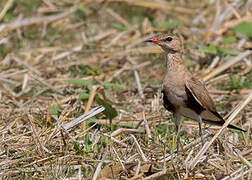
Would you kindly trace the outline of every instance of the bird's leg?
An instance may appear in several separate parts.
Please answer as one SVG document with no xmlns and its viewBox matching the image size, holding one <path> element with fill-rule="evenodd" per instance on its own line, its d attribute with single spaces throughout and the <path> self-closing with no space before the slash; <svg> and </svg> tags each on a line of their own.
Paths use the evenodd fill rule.
<svg viewBox="0 0 252 180">
<path fill-rule="evenodd" d="M 202 146 L 204 145 L 204 141 L 202 133 L 202 118 L 199 114 L 198 118 L 199 116 L 199 134 L 201 138 Z"/>
<path fill-rule="evenodd" d="M 179 130 L 180 126 L 179 128 L 180 124 L 180 113 L 179 112 L 175 112 L 174 115 L 174 121 L 176 129 L 177 143 L 176 141 L 177 147 L 177 154 L 179 150 L 180 138 L 180 128 Z"/>
</svg>

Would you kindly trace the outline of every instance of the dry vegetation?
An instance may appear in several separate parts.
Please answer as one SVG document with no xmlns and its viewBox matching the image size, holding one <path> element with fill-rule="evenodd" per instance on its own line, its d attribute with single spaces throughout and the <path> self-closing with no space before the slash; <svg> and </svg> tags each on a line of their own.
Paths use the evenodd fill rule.
<svg viewBox="0 0 252 180">
<path fill-rule="evenodd" d="M 227 1 L 215 0 L 204 1 L 196 0 L 151 0 L 60 0 L 6 0 L 0 2 L 0 124 L 1 139 L 0 144 L 0 179 L 7 179 L 120 179 L 252 179 L 252 138 L 251 134 L 252 116 L 252 91 L 251 52 L 252 24 L 251 0 L 231 0 Z M 143 43 L 144 40 L 154 34 L 164 32 L 179 34 L 184 40 L 184 60 L 189 69 L 206 83 L 208 89 L 216 103 L 218 111 L 229 121 L 249 131 L 245 133 L 208 125 L 204 125 L 204 135 L 207 141 L 203 149 L 198 134 L 198 123 L 185 118 L 183 123 L 181 139 L 183 150 L 176 155 L 175 129 L 171 115 L 162 106 L 160 87 L 164 73 L 164 59 L 159 48 Z"/>
</svg>

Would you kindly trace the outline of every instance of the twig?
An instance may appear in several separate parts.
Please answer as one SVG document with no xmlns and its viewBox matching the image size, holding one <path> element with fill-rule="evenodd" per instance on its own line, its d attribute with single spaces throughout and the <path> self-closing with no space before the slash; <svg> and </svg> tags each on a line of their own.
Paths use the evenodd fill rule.
<svg viewBox="0 0 252 180">
<path fill-rule="evenodd" d="M 60 53 L 52 58 L 53 61 L 59 60 L 72 54 L 75 52 L 80 52 L 82 49 L 85 43 L 86 44 L 93 42 L 99 41 L 105 38 L 106 38 L 116 32 L 114 31 L 116 30 L 111 29 L 113 30 L 109 29 L 111 30 L 106 31 L 95 36 L 88 39 L 86 39 L 84 32 L 82 34 L 83 44 L 80 45 L 72 48 L 72 49 L 65 52 Z"/>
<path fill-rule="evenodd" d="M 52 61 L 55 61 L 61 59 L 70 55 L 74 52 L 78 52 L 82 50 L 83 45 L 78 45 L 80 46 L 77 46 L 68 51 L 64 52 L 61 53 L 52 58 Z"/>
<path fill-rule="evenodd" d="M 139 175 L 140 170 L 141 166 L 141 161 L 138 161 L 138 163 L 137 168 L 135 172 L 135 176 Z"/>
<path fill-rule="evenodd" d="M 1 36 L 0 39 L 0 45 L 8 43 L 9 39 L 8 37 L 1 39 Z"/>
<path fill-rule="evenodd" d="M 226 121 L 222 127 L 215 135 L 211 140 L 210 142 L 206 142 L 202 149 L 199 152 L 191 162 L 189 165 L 189 166 L 192 171 L 197 164 L 199 159 L 201 159 L 201 158 L 210 146 L 222 132 L 230 123 L 238 114 L 252 99 L 252 93 L 250 93 L 248 97 L 242 102 L 238 105 L 236 109 L 230 116 Z"/>
<path fill-rule="evenodd" d="M 132 26 L 123 18 L 113 10 L 110 8 L 109 8 L 105 10 L 120 23 L 125 26 L 128 27 Z"/>
<path fill-rule="evenodd" d="M 145 112 L 143 110 L 143 118 L 146 131 L 148 138 L 152 138 L 151 132 L 149 126 L 148 122 L 147 121 L 145 116 Z"/>
<path fill-rule="evenodd" d="M 26 165 L 23 165 L 23 168 L 25 168 L 33 165 L 38 163 L 42 163 L 51 159 L 55 158 L 57 156 L 51 156 L 47 157 L 34 161 L 33 162 Z"/>
<path fill-rule="evenodd" d="M 29 114 L 27 114 L 28 120 L 29 120 L 31 124 L 31 128 L 33 132 L 33 137 L 37 146 L 39 153 L 44 157 L 47 155 L 45 154 L 43 146 L 41 142 L 37 133 L 37 131 L 34 123 L 33 116 L 32 116 Z"/>
<path fill-rule="evenodd" d="M 126 64 L 122 67 L 122 68 L 115 72 L 107 81 L 107 82 L 111 82 L 114 78 L 120 75 L 123 71 L 129 70 L 132 68 L 130 67 Z M 150 64 L 150 61 L 145 61 L 147 62 L 144 62 L 140 64 L 134 66 L 134 69 L 138 69 L 146 66 Z"/>
<path fill-rule="evenodd" d="M 154 98 L 151 102 L 152 111 L 154 111 L 154 112 L 160 109 L 160 103 L 159 105 L 160 97 L 160 93 L 157 93 L 157 95 L 154 95 Z"/>
<path fill-rule="evenodd" d="M 148 160 L 144 154 L 137 140 L 134 135 L 131 134 L 131 136 L 133 139 L 135 143 L 139 153 L 140 153 L 141 156 L 144 162 L 147 162 Z"/>
<path fill-rule="evenodd" d="M 87 113 L 90 109 L 94 100 L 96 93 L 96 91 L 102 86 L 93 86 L 88 100 L 87 104 L 85 108 L 85 113 Z M 83 121 L 82 126 L 83 130 L 87 129 L 86 128 L 86 123 L 84 122 Z"/>
<path fill-rule="evenodd" d="M 219 55 L 218 57 L 217 55 L 213 60 L 209 66 L 207 70 L 207 72 L 212 70 L 218 63 L 220 59 Z"/>
<path fill-rule="evenodd" d="M 126 49 L 131 49 L 140 44 L 143 44 L 145 40 L 150 38 L 154 35 L 148 35 L 150 36 L 146 36 L 138 38 L 139 39 L 134 39 L 132 43 L 128 44 L 127 43 Z"/>
<path fill-rule="evenodd" d="M 32 24 L 48 23 L 64 18 L 73 13 L 76 11 L 76 8 L 73 8 L 66 12 L 54 15 L 39 17 L 26 18 L 22 20 L 17 20 L 8 24 L 4 24 L 0 25 L 0 32 L 4 31 L 8 31 L 20 28 L 25 26 L 34 25 Z"/>
<path fill-rule="evenodd" d="M 230 178 L 244 169 L 246 167 L 242 167 L 237 170 L 233 172 L 229 175 L 223 178 L 222 179 L 222 180 L 226 180 L 230 179 Z"/>
<path fill-rule="evenodd" d="M 250 9 L 251 11 L 252 1 L 251 0 L 248 0 L 245 6 L 245 8 L 247 12 L 247 14 Z"/>
<path fill-rule="evenodd" d="M 79 98 L 79 95 L 73 95 L 69 96 L 63 99 L 53 103 L 51 104 L 55 106 L 57 105 L 61 105 L 66 103 L 70 101 L 73 101 Z"/>
<path fill-rule="evenodd" d="M 56 9 L 56 8 L 50 0 L 43 0 L 44 3 L 52 9 Z"/>
<path fill-rule="evenodd" d="M 126 70 L 127 70 L 127 65 L 125 64 L 122 68 L 116 71 L 107 81 L 107 82 L 111 82 L 114 78 L 118 76 L 123 72 Z"/>
<path fill-rule="evenodd" d="M 245 163 L 250 169 L 252 169 L 252 165 L 249 161 L 244 158 L 238 149 L 234 149 L 235 153 L 237 154 L 241 161 Z"/>
<path fill-rule="evenodd" d="M 244 38 L 240 40 L 237 44 L 237 48 L 240 49 L 243 47 L 247 40 L 247 38 Z"/>
<path fill-rule="evenodd" d="M 139 133 L 144 133 L 145 131 L 144 130 L 132 129 L 122 128 L 120 128 L 116 130 L 111 133 L 112 138 L 113 137 L 118 135 L 123 132 Z"/>
<path fill-rule="evenodd" d="M 4 17 L 7 12 L 11 7 L 14 1 L 15 0 L 8 0 L 8 1 L 5 5 L 0 14 L 0 23 L 3 17 Z"/>
<path fill-rule="evenodd" d="M 46 82 L 45 81 L 42 77 L 38 76 L 34 75 L 36 74 L 29 73 L 29 77 L 34 78 L 32 79 L 36 80 L 50 89 L 51 89 L 56 92 L 62 95 L 62 92 L 55 88 L 53 88 L 55 87 L 50 84 Z"/>
<path fill-rule="evenodd" d="M 155 158 L 151 159 L 157 161 L 161 162 L 165 162 L 168 161 L 172 158 L 173 154 L 167 153 L 167 154 L 163 156 L 158 158 L 159 159 L 153 159 Z M 197 139 L 183 147 L 184 151 L 189 149 L 189 148 L 193 146 L 197 147 L 196 146 L 200 141 L 201 143 L 201 138 L 197 138 Z M 205 134 L 203 137 L 204 139 L 210 136 L 210 134 Z M 173 152 L 176 154 L 177 152 L 178 151 Z M 190 155 L 189 153 L 188 157 Z"/>
<path fill-rule="evenodd" d="M 138 91 L 140 95 L 140 96 L 143 100 L 145 98 L 143 92 L 142 87 L 140 81 L 139 75 L 136 69 L 132 70 L 134 71 L 134 75 L 136 80 Z"/>
<path fill-rule="evenodd" d="M 244 52 L 239 54 L 239 55 L 228 61 L 221 66 L 217 68 L 213 71 L 204 77 L 203 80 L 206 81 L 218 74 L 224 71 L 233 65 L 237 63 L 243 59 L 244 58 L 251 54 L 252 54 L 252 51 L 248 50 Z"/>
<path fill-rule="evenodd" d="M 252 172 L 252 168 L 251 168 L 245 172 L 241 172 L 240 174 L 235 177 L 230 179 L 231 180 L 238 180 L 242 178 L 240 177 L 243 177 L 247 174 Z"/>
<path fill-rule="evenodd" d="M 220 29 L 214 32 L 216 33 L 214 34 L 221 35 L 229 29 L 232 28 L 237 25 L 245 21 L 251 21 L 251 14 L 250 16 L 249 14 L 239 19 L 231 20 L 227 21 L 223 26 L 224 27 Z"/>
<path fill-rule="evenodd" d="M 139 27 L 135 25 L 133 26 L 129 29 L 125 31 L 119 33 L 112 39 L 108 45 L 106 45 L 107 48 L 110 47 L 118 42 L 120 38 L 121 39 L 123 36 L 127 36 L 126 35 L 131 33 L 135 31 L 135 30 Z"/>
<path fill-rule="evenodd" d="M 98 34 L 96 36 L 88 38 L 86 41 L 86 43 L 88 43 L 100 41 L 116 33 L 116 30 L 114 29 L 110 29 L 106 31 Z"/>
<path fill-rule="evenodd" d="M 101 171 L 102 166 L 105 160 L 108 153 L 109 152 L 105 152 L 105 153 L 102 158 L 102 161 L 98 163 L 100 164 L 97 165 L 97 167 L 93 176 L 92 180 L 97 180 L 99 177 L 99 175 Z"/>
<path fill-rule="evenodd" d="M 135 175 L 135 176 L 128 179 L 129 180 L 138 180 L 143 179 L 143 177 L 144 173 L 139 173 L 141 174 Z M 138 168 L 138 167 L 137 166 L 137 168 Z"/>
<path fill-rule="evenodd" d="M 122 142 L 115 138 L 105 134 L 107 136 L 111 138 L 111 140 L 120 145 L 124 147 L 128 147 L 128 145 L 127 144 Z"/>
<path fill-rule="evenodd" d="M 212 26 L 211 30 L 213 31 L 219 28 L 219 27 L 222 23 L 224 21 L 229 18 L 232 14 L 233 9 L 239 8 L 242 4 L 243 3 L 239 0 L 237 0 L 233 2 L 219 17 L 216 23 Z"/>
<path fill-rule="evenodd" d="M 92 109 L 88 112 L 87 112 L 79 117 L 64 125 L 63 124 L 63 128 L 67 131 L 68 131 L 75 126 L 92 117 L 96 115 L 105 110 L 106 109 L 102 106 L 98 106 L 98 107 Z M 61 133 L 59 132 L 54 136 L 57 136 Z"/>
<path fill-rule="evenodd" d="M 181 180 L 179 172 L 178 173 L 176 166 L 175 168 L 174 164 L 172 164 L 173 169 L 175 173 L 177 176 L 178 180 Z"/>
<path fill-rule="evenodd" d="M 186 179 L 187 177 L 189 172 L 188 169 L 188 162 L 190 159 L 194 151 L 194 148 L 192 148 L 192 149 L 186 158 L 184 162 L 184 165 L 186 169 L 185 176 Z"/>
<path fill-rule="evenodd" d="M 214 30 L 214 28 L 217 24 L 218 19 L 220 16 L 221 11 L 220 0 L 216 0 L 216 5 L 215 10 L 216 8 L 215 12 L 216 10 L 215 14 L 214 23 L 213 21 L 212 29 L 210 30 Z"/>
<path fill-rule="evenodd" d="M 10 57 L 18 63 L 23 65 L 28 69 L 38 75 L 41 76 L 41 72 L 35 68 L 29 65 L 23 61 L 18 57 L 13 55 L 14 54 L 10 54 Z"/>
<path fill-rule="evenodd" d="M 113 146 L 112 145 L 112 149 L 116 156 L 124 171 L 126 171 L 127 170 L 121 160 L 118 154 Z"/>
<path fill-rule="evenodd" d="M 85 113 L 89 111 L 93 102 L 96 92 L 98 89 L 99 88 L 102 86 L 94 86 L 93 85 L 92 90 L 90 94 L 90 97 L 89 98 L 85 109 Z"/>
<path fill-rule="evenodd" d="M 204 17 L 206 15 L 207 11 L 205 9 L 204 11 L 200 11 L 200 13 L 196 16 L 193 18 L 192 23 L 193 24 L 195 25 L 198 24 L 201 20 L 205 25 L 206 21 Z"/>
<path fill-rule="evenodd" d="M 173 11 L 179 12 L 185 14 L 193 14 L 196 12 L 192 9 L 190 9 L 177 6 L 173 6 L 170 4 L 165 2 L 161 2 L 140 0 L 108 0 L 111 2 L 123 2 L 127 3 L 132 6 L 139 6 L 147 8 L 156 9 L 163 9 L 168 10 L 165 12 L 175 12 Z"/>
<path fill-rule="evenodd" d="M 28 83 L 29 78 L 27 74 L 26 75 L 25 73 L 24 78 L 22 85 L 22 90 L 23 92 L 26 88 Z"/>
<path fill-rule="evenodd" d="M 17 83 L 17 81 L 12 81 L 14 80 L 7 79 L 0 77 L 0 81 L 1 81 L 11 84 L 16 85 Z"/>
<path fill-rule="evenodd" d="M 157 178 L 167 174 L 167 170 L 169 169 L 163 169 L 163 170 L 154 174 L 152 174 L 152 175 L 145 178 L 144 179 L 144 180 L 148 180 L 157 179 Z"/>
</svg>

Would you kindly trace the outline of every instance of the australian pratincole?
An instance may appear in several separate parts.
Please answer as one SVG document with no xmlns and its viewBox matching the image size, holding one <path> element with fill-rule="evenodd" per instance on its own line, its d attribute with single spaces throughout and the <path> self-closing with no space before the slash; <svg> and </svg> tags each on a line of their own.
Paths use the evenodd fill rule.
<svg viewBox="0 0 252 180">
<path fill-rule="evenodd" d="M 179 133 L 180 118 L 181 115 L 198 121 L 199 125 L 199 134 L 201 137 L 202 145 L 204 144 L 204 140 L 202 134 L 202 121 L 208 123 L 222 126 L 226 122 L 217 111 L 215 105 L 208 92 L 204 84 L 192 75 L 184 64 L 182 57 L 182 43 L 179 37 L 172 35 L 168 35 L 164 34 L 162 35 L 158 35 L 145 41 L 150 42 L 156 44 L 160 46 L 164 52 L 166 61 L 166 69 L 165 76 L 163 82 L 162 88 L 163 98 L 163 103 L 165 108 L 173 113 L 174 121 L 176 128 L 177 133 Z M 233 125 L 228 125 L 229 128 L 240 130 L 246 132 L 242 129 Z M 179 134 L 178 135 L 178 142 L 179 140 Z"/>
</svg>

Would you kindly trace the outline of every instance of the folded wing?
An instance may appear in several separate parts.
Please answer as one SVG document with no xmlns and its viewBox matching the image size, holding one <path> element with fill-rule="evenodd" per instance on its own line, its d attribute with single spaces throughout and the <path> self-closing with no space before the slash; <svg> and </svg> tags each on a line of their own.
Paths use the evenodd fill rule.
<svg viewBox="0 0 252 180">
<path fill-rule="evenodd" d="M 205 119 L 215 121 L 220 121 L 223 123 L 225 122 L 221 116 L 220 116 L 216 110 L 216 109 L 215 105 L 206 88 L 203 83 L 201 83 L 198 79 L 194 78 L 191 79 L 186 81 L 185 86 L 186 91 L 188 98 L 190 98 L 189 102 L 194 105 L 193 106 L 192 108 L 198 108 L 193 110 L 197 111 L 196 112 L 200 111 L 200 113 L 203 119 Z"/>
</svg>

